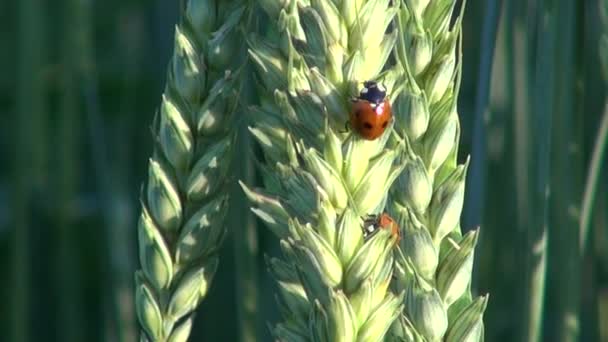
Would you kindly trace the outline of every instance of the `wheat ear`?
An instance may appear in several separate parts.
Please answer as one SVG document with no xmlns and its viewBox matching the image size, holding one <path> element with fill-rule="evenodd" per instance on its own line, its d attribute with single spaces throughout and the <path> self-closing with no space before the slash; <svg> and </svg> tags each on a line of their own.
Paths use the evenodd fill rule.
<svg viewBox="0 0 608 342">
<path fill-rule="evenodd" d="M 136 311 L 142 331 L 141 339 L 145 341 L 186 341 L 190 333 L 194 311 L 207 292 L 218 265 L 218 252 L 226 232 L 224 220 L 228 204 L 226 189 L 234 141 L 233 119 L 237 103 L 239 82 L 236 68 L 242 61 L 237 52 L 241 49 L 238 28 L 245 11 L 244 2 L 216 0 L 189 0 L 181 23 L 176 26 L 174 52 L 168 68 L 167 81 L 157 120 L 154 126 L 155 150 L 149 164 L 147 184 L 142 192 L 142 209 L 138 229 L 140 270 L 136 272 Z"/>
</svg>

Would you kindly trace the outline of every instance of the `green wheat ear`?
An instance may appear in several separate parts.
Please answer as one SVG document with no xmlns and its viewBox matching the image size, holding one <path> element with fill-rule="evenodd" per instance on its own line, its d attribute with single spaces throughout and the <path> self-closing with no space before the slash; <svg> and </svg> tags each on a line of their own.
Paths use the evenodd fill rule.
<svg viewBox="0 0 608 342">
<path fill-rule="evenodd" d="M 456 1 L 402 0 L 397 18 L 397 28 L 399 35 L 395 49 L 397 64 L 393 70 L 398 76 L 395 104 L 395 129 L 404 147 L 399 158 L 405 165 L 404 170 L 391 190 L 388 209 L 404 231 L 396 261 L 395 280 L 392 285 L 396 291 L 407 290 L 404 312 L 393 326 L 389 335 L 396 339 L 407 341 L 483 341 L 483 315 L 487 302 L 487 296 L 473 298 L 470 289 L 474 250 L 478 235 L 477 229 L 462 236 L 459 222 L 463 204 L 465 176 L 468 164 L 458 165 L 456 160 L 460 128 L 457 112 L 457 101 L 461 69 L 460 44 L 462 11 L 458 16 L 454 25 L 450 26 Z"/>
<path fill-rule="evenodd" d="M 142 331 L 141 341 L 186 341 L 190 333 L 194 311 L 207 292 L 218 265 L 218 251 L 226 233 L 224 219 L 228 204 L 228 198 L 225 191 L 234 142 L 233 118 L 237 104 L 239 82 L 235 68 L 244 62 L 237 52 L 241 49 L 238 26 L 245 12 L 243 1 L 189 0 L 181 23 L 176 26 L 174 53 L 168 68 L 167 81 L 157 120 L 153 128 L 156 147 L 149 164 L 147 184 L 142 192 L 142 210 L 138 227 L 139 257 L 142 269 L 136 272 L 136 311 Z"/>
<path fill-rule="evenodd" d="M 283 258 L 268 258 L 268 268 L 277 282 L 279 307 L 283 318 L 272 328 L 275 339 L 282 341 L 381 341 L 403 307 L 403 294 L 388 291 L 393 274 L 395 237 L 383 230 L 366 241 L 363 236 L 362 217 L 382 212 L 389 188 L 404 167 L 398 160 L 400 148 L 385 148 L 391 132 L 374 141 L 361 140 L 356 134 L 343 132 L 350 107 L 350 98 L 357 94 L 362 82 L 378 78 L 388 61 L 397 37 L 397 31 L 386 32 L 398 11 L 389 0 L 353 1 L 312 0 L 308 1 L 284 0 L 264 0 L 259 2 L 268 17 L 265 37 L 251 35 L 248 40 L 250 58 L 256 69 L 260 105 L 249 109 L 253 126 L 249 129 L 264 151 L 264 161 L 259 162 L 265 189 L 251 189 L 243 184 L 244 191 L 254 205 L 253 212 L 261 218 L 280 240 Z"/>
</svg>

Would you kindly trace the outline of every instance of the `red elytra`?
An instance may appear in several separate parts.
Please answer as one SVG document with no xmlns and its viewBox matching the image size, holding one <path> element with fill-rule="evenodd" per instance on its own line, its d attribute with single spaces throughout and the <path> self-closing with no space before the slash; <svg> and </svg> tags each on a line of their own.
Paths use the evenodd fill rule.
<svg viewBox="0 0 608 342">
<path fill-rule="evenodd" d="M 386 91 L 380 88 L 376 82 L 372 81 L 366 81 L 359 95 L 353 102 L 350 114 L 350 124 L 353 130 L 359 134 L 362 138 L 369 140 L 375 140 L 383 134 L 392 118 L 392 112 L 390 103 L 386 97 Z"/>
<path fill-rule="evenodd" d="M 399 227 L 395 220 L 386 213 L 381 214 L 376 216 L 372 216 L 364 221 L 364 237 L 369 238 L 380 229 L 389 230 L 394 237 L 396 237 L 396 243 L 399 243 L 401 236 Z"/>
</svg>

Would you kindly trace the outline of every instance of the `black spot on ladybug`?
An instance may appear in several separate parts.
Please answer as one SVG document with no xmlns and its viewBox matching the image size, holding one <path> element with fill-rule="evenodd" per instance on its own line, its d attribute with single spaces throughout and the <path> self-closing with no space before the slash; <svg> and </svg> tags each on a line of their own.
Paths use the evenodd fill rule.
<svg viewBox="0 0 608 342">
<path fill-rule="evenodd" d="M 386 128 L 388 124 L 388 121 L 386 121 L 382 124 L 382 128 Z"/>
<path fill-rule="evenodd" d="M 365 128 L 369 130 L 370 128 L 371 130 L 373 126 L 368 122 L 365 122 L 364 125 Z"/>
</svg>

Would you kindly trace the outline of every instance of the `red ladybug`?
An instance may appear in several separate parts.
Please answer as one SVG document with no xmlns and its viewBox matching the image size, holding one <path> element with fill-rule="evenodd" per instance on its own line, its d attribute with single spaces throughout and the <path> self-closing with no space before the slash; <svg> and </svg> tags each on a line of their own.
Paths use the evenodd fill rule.
<svg viewBox="0 0 608 342">
<path fill-rule="evenodd" d="M 375 216 L 371 216 L 364 220 L 363 230 L 364 232 L 364 238 L 366 239 L 374 235 L 379 229 L 383 229 L 390 230 L 391 234 L 396 237 L 396 243 L 400 242 L 400 230 L 398 224 L 387 213 L 383 213 Z"/>
<path fill-rule="evenodd" d="M 371 81 L 366 81 L 358 97 L 354 99 L 350 115 L 350 122 L 352 129 L 358 133 L 363 138 L 369 140 L 374 140 L 382 135 L 392 118 L 392 113 L 390 104 L 386 96 L 386 91 L 379 86 L 377 82 Z"/>
</svg>

